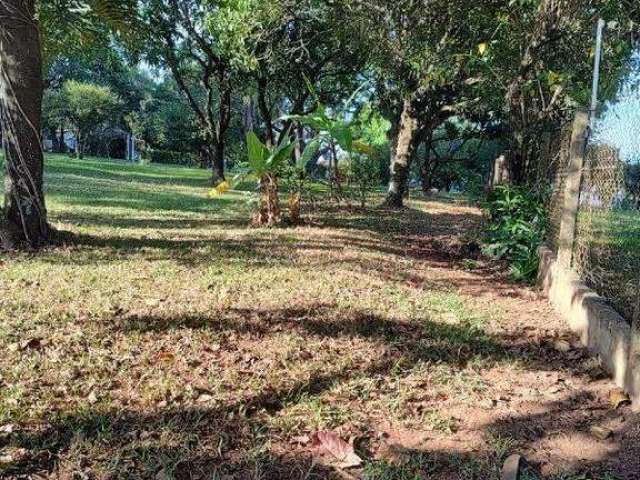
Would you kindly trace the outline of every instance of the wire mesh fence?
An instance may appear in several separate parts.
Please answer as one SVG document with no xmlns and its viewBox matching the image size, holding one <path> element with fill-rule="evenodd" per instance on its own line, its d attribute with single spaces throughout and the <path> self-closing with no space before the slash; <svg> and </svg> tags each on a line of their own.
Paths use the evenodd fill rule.
<svg viewBox="0 0 640 480">
<path fill-rule="evenodd" d="M 560 229 L 562 217 L 567 173 L 571 138 L 571 123 L 559 128 L 551 134 L 550 149 L 550 153 L 544 162 L 548 164 L 547 170 L 548 174 L 547 181 L 550 181 L 552 189 L 548 199 L 547 209 L 549 215 L 549 219 L 547 231 L 547 240 L 548 246 L 557 252 L 559 245 Z"/>
<path fill-rule="evenodd" d="M 587 147 L 581 187 L 572 267 L 587 284 L 608 300 L 629 321 L 637 321 L 640 317 L 640 177 L 640 154 L 636 158 L 623 155 L 619 148 L 597 141 Z"/>
<path fill-rule="evenodd" d="M 640 132 L 631 139 L 633 129 L 618 129 L 615 137 L 602 132 L 593 132 L 584 153 L 584 160 L 581 176 L 575 234 L 571 255 L 571 267 L 585 283 L 606 299 L 629 322 L 640 322 Z M 553 189 L 548 204 L 549 225 L 547 235 L 547 245 L 558 254 L 560 246 L 559 237 L 565 205 L 565 194 L 570 157 L 571 127 L 559 129 L 551 148 L 557 160 L 551 177 Z"/>
</svg>

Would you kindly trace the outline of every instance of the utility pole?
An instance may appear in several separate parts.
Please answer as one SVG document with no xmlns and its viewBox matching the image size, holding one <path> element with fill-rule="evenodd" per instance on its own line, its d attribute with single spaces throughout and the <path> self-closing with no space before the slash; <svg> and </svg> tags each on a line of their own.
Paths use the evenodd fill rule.
<svg viewBox="0 0 640 480">
<path fill-rule="evenodd" d="M 602 53 L 603 32 L 606 25 L 605 21 L 599 18 L 597 26 L 596 43 L 594 65 L 594 71 L 592 89 L 592 98 L 590 112 L 590 125 L 592 132 L 595 126 L 598 104 L 598 94 L 600 75 L 600 69 Z"/>
</svg>

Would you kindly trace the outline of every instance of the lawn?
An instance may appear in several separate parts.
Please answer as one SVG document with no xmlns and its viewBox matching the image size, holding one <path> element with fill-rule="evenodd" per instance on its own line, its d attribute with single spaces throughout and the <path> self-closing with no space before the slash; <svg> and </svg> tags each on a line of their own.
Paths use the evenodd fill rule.
<svg viewBox="0 0 640 480">
<path fill-rule="evenodd" d="M 632 424 L 627 410 L 609 411 L 605 395 L 611 385 L 535 290 L 510 285 L 499 268 L 476 257 L 473 246 L 482 218 L 478 209 L 450 199 L 439 201 L 413 200 L 402 214 L 380 209 L 360 209 L 321 204 L 305 212 L 306 226 L 271 230 L 247 228 L 250 213 L 243 194 L 232 192 L 214 200 L 206 198 L 208 172 L 195 169 L 135 165 L 92 159 L 81 161 L 55 155 L 47 158 L 46 189 L 51 222 L 65 234 L 65 243 L 42 252 L 0 256 L 0 475 L 12 478 L 137 479 L 292 479 L 361 478 L 371 480 L 460 479 L 497 480 L 504 456 L 517 451 L 527 456 L 545 478 L 568 479 L 593 471 L 603 480 L 610 471 L 631 480 L 638 458 L 634 442 L 625 441 Z M 363 463 L 355 469 L 344 469 L 313 440 L 318 430 L 330 430 L 353 444 Z M 589 427 L 604 425 L 616 432 L 615 442 L 590 439 Z"/>
</svg>

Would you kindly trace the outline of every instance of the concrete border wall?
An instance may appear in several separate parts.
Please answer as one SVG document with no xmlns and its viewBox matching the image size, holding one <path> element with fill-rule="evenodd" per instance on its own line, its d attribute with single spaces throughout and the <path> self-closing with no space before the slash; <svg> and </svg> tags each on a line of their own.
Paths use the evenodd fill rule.
<svg viewBox="0 0 640 480">
<path fill-rule="evenodd" d="M 630 395 L 636 407 L 640 401 L 640 335 L 632 329 L 629 323 L 624 319 L 600 296 L 588 287 L 571 271 L 566 269 L 549 248 L 544 246 L 539 249 L 540 265 L 538 281 L 552 304 L 567 321 L 571 329 L 579 335 L 583 344 L 595 355 L 600 358 L 603 366 L 612 376 L 618 386 L 622 388 Z"/>
</svg>

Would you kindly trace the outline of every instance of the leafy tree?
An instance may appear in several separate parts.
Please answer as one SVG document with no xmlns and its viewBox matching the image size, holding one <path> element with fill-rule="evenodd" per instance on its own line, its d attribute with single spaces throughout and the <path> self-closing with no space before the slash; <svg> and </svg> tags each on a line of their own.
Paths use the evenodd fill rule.
<svg viewBox="0 0 640 480">
<path fill-rule="evenodd" d="M 608 73 L 601 78 L 601 92 L 604 97 L 614 93 L 633 45 L 631 35 L 634 25 L 629 19 L 638 15 L 638 3 L 631 0 L 514 0 L 497 12 L 495 33 L 485 45 L 486 51 L 481 65 L 485 74 L 479 78 L 487 92 L 483 101 L 494 104 L 494 110 L 509 126 L 510 171 L 513 181 L 521 184 L 535 181 L 536 162 L 539 155 L 540 136 L 571 118 L 576 108 L 585 108 L 589 105 L 593 72 L 594 30 L 598 18 L 606 19 L 608 27 L 604 47 L 602 71 Z"/>
<path fill-rule="evenodd" d="M 209 29 L 219 42 L 220 49 L 225 51 L 241 74 L 251 86 L 246 93 L 256 98 L 255 102 L 262 124 L 263 138 L 273 146 L 280 141 L 282 135 L 294 132 L 300 145 L 297 149 L 298 155 L 304 148 L 305 130 L 292 119 L 282 119 L 282 115 L 306 115 L 316 107 L 312 91 L 327 105 L 341 102 L 344 93 L 353 90 L 356 75 L 363 68 L 366 50 L 364 45 L 351 42 L 345 32 L 335 20 L 337 12 L 331 2 L 319 0 L 279 0 L 268 2 L 253 0 L 210 0 L 209 4 L 216 7 L 211 9 L 208 18 Z"/>
<path fill-rule="evenodd" d="M 63 87 L 63 100 L 65 104 L 64 112 L 74 129 L 76 136 L 76 155 L 80 158 L 84 157 L 86 143 L 88 136 L 114 116 L 117 110 L 121 105 L 120 99 L 107 87 L 73 81 L 67 81 Z"/>
<path fill-rule="evenodd" d="M 194 113 L 172 79 L 166 79 L 165 81 L 146 90 L 143 98 L 136 109 L 128 114 L 126 118 L 127 124 L 136 137 L 142 140 L 151 148 L 161 150 L 177 152 L 196 152 L 201 144 L 197 119 Z"/>
<path fill-rule="evenodd" d="M 225 158 L 226 136 L 231 123 L 233 79 L 234 66 L 226 52 L 222 50 L 217 38 L 211 34 L 206 24 L 210 9 L 206 0 L 143 0 L 142 5 L 141 20 L 145 33 L 143 53 L 151 63 L 167 69 L 172 75 L 195 115 L 203 137 L 203 154 L 207 163 L 213 166 L 212 183 L 215 185 L 225 180 Z"/>
<path fill-rule="evenodd" d="M 392 123 L 391 134 L 391 177 L 387 202 L 390 206 L 401 207 L 406 190 L 410 164 L 424 133 L 435 128 L 459 111 L 473 96 L 469 92 L 473 86 L 472 74 L 479 59 L 478 45 L 491 35 L 494 24 L 494 14 L 496 6 L 504 5 L 505 1 L 473 2 L 458 0 L 401 0 L 392 4 L 382 0 L 374 0 L 366 2 L 342 2 L 345 18 L 355 18 L 351 24 L 353 40 L 368 45 L 377 45 L 369 64 L 377 79 L 378 91 L 383 93 L 389 118 Z"/>
</svg>

